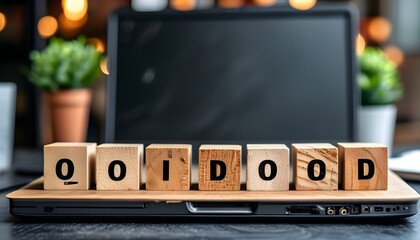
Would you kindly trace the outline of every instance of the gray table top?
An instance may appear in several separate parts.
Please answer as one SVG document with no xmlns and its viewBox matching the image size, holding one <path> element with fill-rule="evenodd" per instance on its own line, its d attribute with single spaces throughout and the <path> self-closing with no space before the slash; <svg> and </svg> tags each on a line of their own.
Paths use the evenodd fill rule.
<svg viewBox="0 0 420 240">
<path fill-rule="evenodd" d="M 174 238 L 189 239 L 223 239 L 227 238 L 240 239 L 252 239 L 256 238 L 275 239 L 281 238 L 290 239 L 390 239 L 398 238 L 405 239 L 420 239 L 420 213 L 403 221 L 391 222 L 347 222 L 343 223 L 333 222 L 271 222 L 241 223 L 223 222 L 223 218 L 217 223 L 111 223 L 84 223 L 26 222 L 9 215 L 9 202 L 4 196 L 14 189 L 0 192 L 0 239 L 61 239 L 135 239 L 139 238 L 156 239 L 170 239 Z M 409 184 L 420 193 L 420 182 L 410 182 Z"/>
</svg>

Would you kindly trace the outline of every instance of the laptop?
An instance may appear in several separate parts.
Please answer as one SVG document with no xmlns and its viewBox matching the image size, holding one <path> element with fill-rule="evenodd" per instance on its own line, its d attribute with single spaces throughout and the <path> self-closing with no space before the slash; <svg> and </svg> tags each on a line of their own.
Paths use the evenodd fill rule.
<svg viewBox="0 0 420 240">
<path fill-rule="evenodd" d="M 225 144 L 272 143 L 326 142 L 334 143 L 355 141 L 355 108 L 358 97 L 355 90 L 356 66 L 354 46 L 357 30 L 357 12 L 353 4 L 318 4 L 309 11 L 297 11 L 285 6 L 265 8 L 216 9 L 181 12 L 167 10 L 160 12 L 136 12 L 126 9 L 119 10 L 110 16 L 108 30 L 108 50 L 110 65 L 110 73 L 107 84 L 107 103 L 105 143 L 188 143 L 193 145 L 193 183 L 190 191 L 147 191 L 143 183 L 139 191 L 97 191 L 93 185 L 88 191 L 43 190 L 43 178 L 39 179 L 19 190 L 8 195 L 12 214 L 21 218 L 102 219 L 176 220 L 209 219 L 341 219 L 404 218 L 416 214 L 419 196 L 415 191 L 393 173 L 389 173 L 388 190 L 364 191 L 296 191 L 291 187 L 289 191 L 245 191 L 243 185 L 240 191 L 198 191 L 197 186 L 197 149 L 200 144 Z"/>
</svg>

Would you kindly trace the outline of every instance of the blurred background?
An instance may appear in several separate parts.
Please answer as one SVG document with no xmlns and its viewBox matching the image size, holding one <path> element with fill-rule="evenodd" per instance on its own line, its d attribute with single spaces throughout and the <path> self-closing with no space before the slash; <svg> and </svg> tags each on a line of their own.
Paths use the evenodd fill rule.
<svg viewBox="0 0 420 240">
<path fill-rule="evenodd" d="M 100 142 L 103 138 L 102 131 L 104 126 L 105 92 L 105 84 L 108 72 L 107 63 L 107 17 L 114 10 L 121 7 L 133 8 L 138 11 L 159 11 L 167 8 L 171 8 L 179 11 L 191 11 L 195 9 L 214 8 L 238 8 L 248 5 L 254 5 L 265 7 L 280 4 L 288 4 L 292 7 L 302 10 L 310 9 L 315 4 L 325 2 L 349 2 L 347 1 L 295 0 L 152 0 L 104 0 L 98 1 L 82 0 L 3 0 L 0 3 L 0 82 L 14 82 L 17 86 L 17 94 L 15 135 L 14 139 L 15 147 L 37 147 L 49 142 L 50 137 L 48 131 L 42 126 L 43 119 L 41 105 L 42 100 L 40 90 L 34 87 L 26 78 L 22 70 L 30 65 L 29 54 L 34 49 L 41 50 L 46 46 L 50 38 L 57 37 L 68 40 L 76 38 L 81 35 L 86 36 L 88 43 L 93 45 L 102 55 L 100 67 L 101 71 L 99 79 L 94 86 L 94 94 L 88 132 L 88 141 Z M 402 1 L 394 0 L 354 0 L 353 2 L 360 10 L 360 33 L 357 38 L 357 51 L 360 55 L 367 46 L 372 46 L 381 48 L 389 59 L 396 65 L 404 88 L 404 97 L 397 103 L 398 113 L 394 142 L 399 145 L 415 145 L 420 143 L 420 94 L 416 94 L 420 87 L 420 32 L 420 0 L 406 0 Z"/>
</svg>

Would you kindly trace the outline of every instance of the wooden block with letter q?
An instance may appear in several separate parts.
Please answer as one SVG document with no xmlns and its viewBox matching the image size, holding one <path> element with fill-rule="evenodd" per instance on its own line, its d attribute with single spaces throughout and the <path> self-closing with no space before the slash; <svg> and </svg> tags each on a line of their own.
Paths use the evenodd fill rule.
<svg viewBox="0 0 420 240">
<path fill-rule="evenodd" d="M 247 190 L 256 191 L 270 191 L 289 190 L 289 148 L 283 144 L 247 144 L 247 170 L 246 186 Z"/>
<path fill-rule="evenodd" d="M 292 144 L 292 153 L 294 168 L 294 182 L 296 190 L 338 190 L 338 151 L 336 147 L 330 144 L 319 143 L 317 144 Z"/>
<path fill-rule="evenodd" d="M 44 190 L 74 189 L 88 190 L 90 186 L 94 181 L 94 173 L 96 149 L 96 143 L 53 143 L 44 146 Z"/>
<path fill-rule="evenodd" d="M 208 190 L 212 191 L 225 190 L 240 190 L 241 164 L 241 145 L 201 145 L 199 149 L 199 164 L 198 168 L 199 180 L 199 190 Z"/>
<path fill-rule="evenodd" d="M 191 173 L 192 151 L 192 145 L 188 144 L 150 144 L 146 149 L 146 190 L 189 190 L 191 182 Z"/>
<path fill-rule="evenodd" d="M 338 143 L 340 160 L 342 168 L 343 181 L 343 190 L 386 190 L 388 187 L 388 149 L 385 145 L 373 143 Z"/>
<path fill-rule="evenodd" d="M 140 186 L 140 175 L 143 156 L 143 144 L 102 144 L 97 147 L 96 170 L 96 185 L 97 190 L 139 190 Z"/>
</svg>

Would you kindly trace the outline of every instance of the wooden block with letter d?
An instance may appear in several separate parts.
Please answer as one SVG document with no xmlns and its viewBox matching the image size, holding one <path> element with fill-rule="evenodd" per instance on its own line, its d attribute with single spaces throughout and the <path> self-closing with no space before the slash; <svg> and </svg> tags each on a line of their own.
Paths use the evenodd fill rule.
<svg viewBox="0 0 420 240">
<path fill-rule="evenodd" d="M 96 149 L 96 143 L 53 143 L 44 146 L 44 189 L 46 190 L 73 189 L 88 190 L 90 186 L 94 181 L 94 173 Z"/>
<path fill-rule="evenodd" d="M 96 185 L 97 190 L 139 190 L 140 186 L 141 165 L 143 157 L 143 144 L 102 144 L 97 147 L 96 172 Z"/>
<path fill-rule="evenodd" d="M 343 190 L 386 190 L 388 187 L 388 149 L 385 145 L 373 143 L 338 143 L 340 162 L 342 166 L 343 184 Z"/>
<path fill-rule="evenodd" d="M 241 145 L 201 145 L 199 149 L 199 164 L 198 168 L 199 180 L 199 190 L 240 190 L 241 164 Z"/>
<path fill-rule="evenodd" d="M 330 144 L 318 143 L 320 144 L 292 144 L 292 155 L 294 167 L 294 184 L 296 190 L 338 190 L 338 151 L 336 147 Z"/>
<path fill-rule="evenodd" d="M 191 182 L 191 172 L 192 150 L 192 145 L 188 144 L 150 144 L 146 149 L 146 190 L 189 190 Z"/>
<path fill-rule="evenodd" d="M 247 175 L 246 186 L 247 190 L 256 191 L 270 191 L 289 190 L 289 148 L 283 144 L 247 144 Z"/>
</svg>

